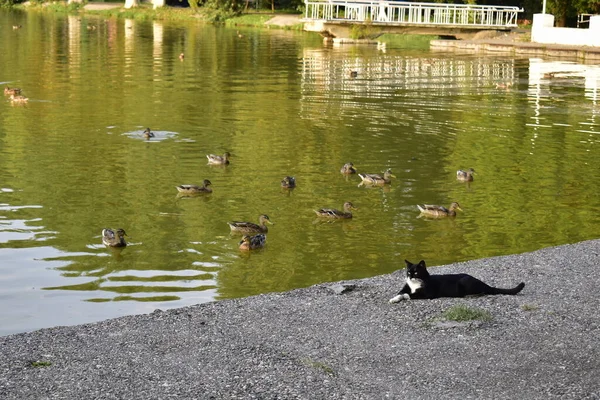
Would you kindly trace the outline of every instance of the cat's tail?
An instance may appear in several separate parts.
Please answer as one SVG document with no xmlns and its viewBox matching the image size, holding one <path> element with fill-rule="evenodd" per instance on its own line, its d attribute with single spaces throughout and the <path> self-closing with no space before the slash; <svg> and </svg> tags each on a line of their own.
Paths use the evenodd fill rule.
<svg viewBox="0 0 600 400">
<path fill-rule="evenodd" d="M 493 290 L 494 291 L 490 294 L 498 294 L 515 295 L 517 294 L 524 288 L 525 284 L 524 282 L 519 283 L 516 287 L 508 289 L 498 288 L 492 288 Z"/>
</svg>

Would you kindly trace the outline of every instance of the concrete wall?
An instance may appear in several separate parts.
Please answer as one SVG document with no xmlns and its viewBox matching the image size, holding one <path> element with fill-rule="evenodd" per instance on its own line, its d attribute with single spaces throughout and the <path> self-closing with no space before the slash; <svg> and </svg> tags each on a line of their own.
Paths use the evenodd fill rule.
<svg viewBox="0 0 600 400">
<path fill-rule="evenodd" d="M 554 27 L 554 16 L 550 14 L 534 14 L 533 19 L 531 41 L 536 43 L 557 44 L 579 46 L 596 46 L 600 47 L 600 15 L 591 16 L 588 29 Z"/>
</svg>

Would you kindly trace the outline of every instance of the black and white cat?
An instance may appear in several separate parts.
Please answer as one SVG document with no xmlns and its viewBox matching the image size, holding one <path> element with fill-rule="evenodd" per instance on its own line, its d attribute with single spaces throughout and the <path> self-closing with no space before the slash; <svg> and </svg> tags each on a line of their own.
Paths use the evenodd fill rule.
<svg viewBox="0 0 600 400">
<path fill-rule="evenodd" d="M 396 296 L 389 300 L 390 303 L 396 303 L 403 300 L 418 299 L 433 299 L 443 297 L 460 297 L 482 295 L 492 295 L 501 294 L 514 295 L 520 292 L 526 286 L 523 282 L 511 289 L 505 289 L 492 287 L 468 274 L 458 274 L 430 275 L 426 268 L 425 261 L 421 260 L 418 264 L 414 264 L 405 259 L 407 265 L 406 274 L 406 282 L 404 286 Z"/>
</svg>

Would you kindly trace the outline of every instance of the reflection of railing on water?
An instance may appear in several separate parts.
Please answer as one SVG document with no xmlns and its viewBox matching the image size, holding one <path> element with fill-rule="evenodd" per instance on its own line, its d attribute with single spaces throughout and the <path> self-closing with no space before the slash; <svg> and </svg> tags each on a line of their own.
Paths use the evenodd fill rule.
<svg viewBox="0 0 600 400">
<path fill-rule="evenodd" d="M 594 101 L 600 100 L 600 94 L 599 90 L 600 84 L 600 66 L 596 65 L 589 65 L 560 61 L 554 61 L 546 62 L 541 59 L 530 59 L 529 70 L 529 92 L 532 97 L 547 97 L 551 95 L 549 88 L 550 85 L 560 79 L 568 79 L 579 78 L 584 80 L 585 96 Z"/>
<path fill-rule="evenodd" d="M 396 25 L 411 24 L 415 25 L 456 26 L 465 26 L 499 28 L 517 27 L 517 15 L 521 10 L 517 7 L 493 6 L 454 4 L 416 3 L 400 1 L 342 1 L 338 0 L 320 1 L 307 1 L 305 3 L 305 20 L 312 20 L 350 22 L 370 22 L 375 24 L 382 23 Z"/>
<path fill-rule="evenodd" d="M 499 83 L 512 84 L 515 80 L 515 69 L 513 61 L 492 61 L 487 59 L 462 60 L 443 58 L 412 58 L 404 56 L 384 55 L 380 57 L 356 58 L 339 58 L 327 56 L 331 53 L 313 52 L 306 52 L 303 61 L 302 80 L 303 88 L 310 92 L 319 91 L 327 92 L 352 87 L 354 92 L 363 92 L 363 95 L 371 97 L 382 97 L 393 96 L 398 89 L 417 90 L 427 87 L 439 88 L 439 93 L 451 93 L 462 83 L 472 86 L 474 84 L 483 88 L 494 86 Z M 357 78 L 351 77 L 351 71 L 357 71 Z"/>
</svg>

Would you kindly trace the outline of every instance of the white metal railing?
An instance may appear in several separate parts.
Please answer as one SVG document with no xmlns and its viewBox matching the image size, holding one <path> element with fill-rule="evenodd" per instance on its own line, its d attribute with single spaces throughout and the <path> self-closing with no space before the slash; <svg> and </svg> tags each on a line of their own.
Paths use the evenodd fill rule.
<svg viewBox="0 0 600 400">
<path fill-rule="evenodd" d="M 508 28 L 517 27 L 517 13 L 524 11 L 518 7 L 428 3 L 421 3 L 398 1 L 355 1 L 331 0 L 315 1 L 305 0 L 305 20 L 315 20 L 331 22 L 351 22 L 393 25 L 429 25 L 451 27 L 475 27 Z"/>
</svg>

